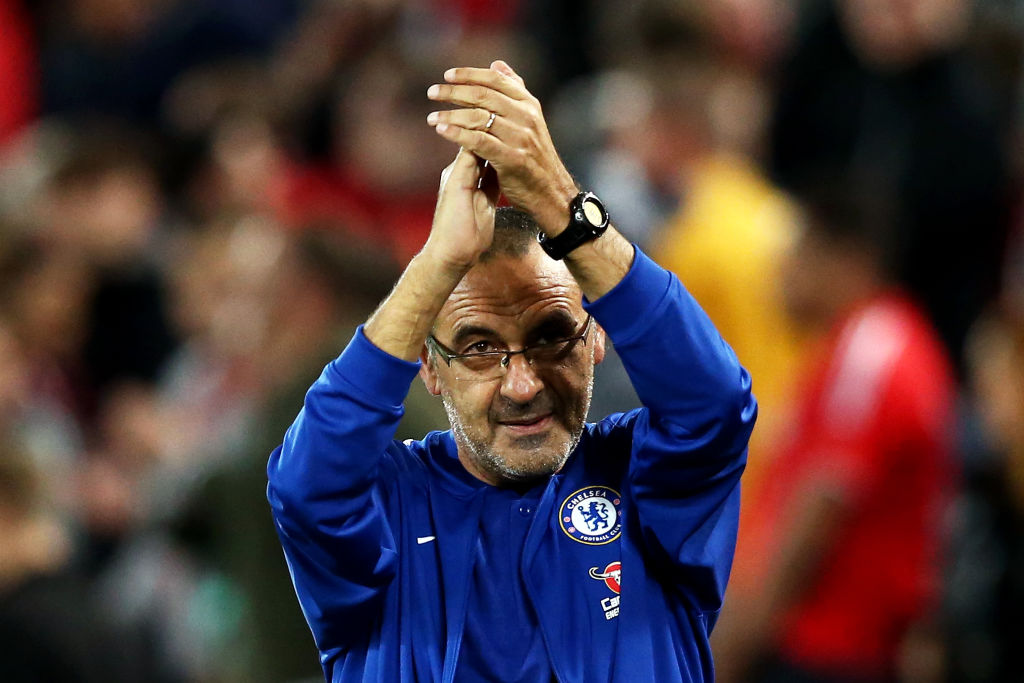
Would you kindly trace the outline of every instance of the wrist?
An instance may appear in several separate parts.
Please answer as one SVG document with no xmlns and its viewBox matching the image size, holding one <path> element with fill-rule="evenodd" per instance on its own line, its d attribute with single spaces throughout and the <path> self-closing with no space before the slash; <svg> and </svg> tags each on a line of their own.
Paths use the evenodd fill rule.
<svg viewBox="0 0 1024 683">
<path fill-rule="evenodd" d="M 426 247 L 412 258 L 395 287 L 384 301 L 370 317 L 364 328 L 364 335 L 378 348 L 395 357 L 410 361 L 416 361 L 438 313 L 469 267 L 452 263 Z"/>
<path fill-rule="evenodd" d="M 544 203 L 542 208 L 538 209 L 533 215 L 539 226 L 548 237 L 553 237 L 565 230 L 569 223 L 570 205 L 574 197 L 579 193 L 579 189 L 571 177 L 567 175 L 560 182 L 554 183 L 547 199 Z"/>
<path fill-rule="evenodd" d="M 479 254 L 472 255 L 460 254 L 445 246 L 433 243 L 429 238 L 421 251 L 413 257 L 413 261 L 417 262 L 427 269 L 434 272 L 443 280 L 453 279 L 456 283 L 469 271 L 479 258 Z"/>
<path fill-rule="evenodd" d="M 635 255 L 633 245 L 620 234 L 612 226 L 599 239 L 585 243 L 566 255 L 565 262 L 589 301 L 595 301 L 615 288 L 630 271 Z"/>
</svg>

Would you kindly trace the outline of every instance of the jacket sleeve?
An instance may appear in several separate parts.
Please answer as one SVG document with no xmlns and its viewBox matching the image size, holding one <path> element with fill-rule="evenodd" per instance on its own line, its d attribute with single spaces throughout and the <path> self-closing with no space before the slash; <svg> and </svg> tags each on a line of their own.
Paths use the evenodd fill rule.
<svg viewBox="0 0 1024 683">
<path fill-rule="evenodd" d="M 587 307 L 612 339 L 644 408 L 616 418 L 618 424 L 612 427 L 632 429 L 632 446 L 626 487 L 627 523 L 638 531 L 646 563 L 686 593 L 698 609 L 712 612 L 720 608 L 734 552 L 739 510 L 739 480 L 745 464 L 747 443 L 757 414 L 748 373 L 676 276 L 660 267 L 637 248 L 633 266 L 621 284 Z"/>
<path fill-rule="evenodd" d="M 299 601 L 320 650 L 345 646 L 366 630 L 366 625 L 377 618 L 384 590 L 395 575 L 398 545 L 385 515 L 386 489 L 380 482 L 388 461 L 386 454 L 403 411 L 402 403 L 419 365 L 390 356 L 373 345 L 359 328 L 343 354 L 329 364 L 307 393 L 302 410 L 286 434 L 282 445 L 271 454 L 268 466 L 268 499 Z"/>
</svg>

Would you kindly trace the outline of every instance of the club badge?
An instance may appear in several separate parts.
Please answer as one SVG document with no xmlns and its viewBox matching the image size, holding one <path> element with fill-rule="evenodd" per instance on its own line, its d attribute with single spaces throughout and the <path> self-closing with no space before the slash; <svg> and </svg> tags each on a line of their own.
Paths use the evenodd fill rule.
<svg viewBox="0 0 1024 683">
<path fill-rule="evenodd" d="M 565 533 L 578 542 L 590 545 L 601 545 L 610 543 L 619 537 L 621 529 L 621 495 L 607 486 L 594 486 L 581 489 L 569 495 L 563 502 L 559 510 L 560 525 Z"/>
</svg>

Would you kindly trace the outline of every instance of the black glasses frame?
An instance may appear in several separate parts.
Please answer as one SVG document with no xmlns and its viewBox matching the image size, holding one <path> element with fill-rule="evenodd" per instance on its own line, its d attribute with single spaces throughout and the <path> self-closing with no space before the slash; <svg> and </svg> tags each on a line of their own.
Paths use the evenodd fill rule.
<svg viewBox="0 0 1024 683">
<path fill-rule="evenodd" d="M 461 354 L 455 352 L 443 344 L 431 333 L 426 340 L 445 361 L 447 366 L 451 367 L 452 360 L 482 358 L 501 357 L 500 367 L 504 369 L 510 365 L 512 355 L 525 354 L 536 349 L 581 341 L 586 344 L 593 318 L 589 313 L 580 334 L 541 344 L 529 345 L 519 350 L 510 350 L 490 351 Z M 529 361 L 529 356 L 524 356 Z"/>
</svg>

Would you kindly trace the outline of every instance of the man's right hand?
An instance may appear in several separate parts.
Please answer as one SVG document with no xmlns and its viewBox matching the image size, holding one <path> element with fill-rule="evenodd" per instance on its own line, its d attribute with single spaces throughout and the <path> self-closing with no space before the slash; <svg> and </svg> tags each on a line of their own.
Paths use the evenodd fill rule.
<svg viewBox="0 0 1024 683">
<path fill-rule="evenodd" d="M 411 261 L 393 291 L 370 318 L 364 329 L 367 338 L 380 349 L 396 357 L 411 361 L 419 357 L 434 320 L 446 300 L 465 274 L 490 246 L 493 238 L 495 205 L 499 193 L 496 174 L 489 168 L 484 176 L 483 189 L 478 189 L 482 162 L 472 153 L 461 148 L 454 161 L 442 172 L 438 198 L 431 233 L 423 249 Z"/>
<path fill-rule="evenodd" d="M 483 169 L 481 159 L 461 147 L 454 161 L 442 171 L 437 203 L 434 215 L 431 233 L 423 249 L 424 255 L 454 272 L 464 272 L 474 265 L 481 254 L 489 248 L 493 237 L 495 206 L 498 193 L 496 178 L 493 169 Z M 478 187 L 483 172 L 482 189 Z"/>
</svg>

